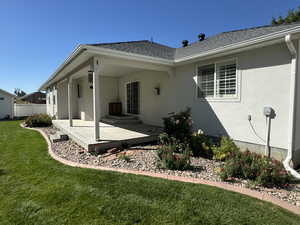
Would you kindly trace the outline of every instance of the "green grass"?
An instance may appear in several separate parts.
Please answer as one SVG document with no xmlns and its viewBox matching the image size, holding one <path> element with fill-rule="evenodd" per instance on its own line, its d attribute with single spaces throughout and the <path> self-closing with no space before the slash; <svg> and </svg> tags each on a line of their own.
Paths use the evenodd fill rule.
<svg viewBox="0 0 300 225">
<path fill-rule="evenodd" d="M 52 159 L 47 153 L 47 144 L 38 132 L 27 130 L 19 127 L 19 121 L 0 122 L 0 224 L 35 224 L 39 225 L 84 224 L 207 224 L 247 224 L 251 225 L 260 224 L 299 224 L 300 218 L 292 213 L 271 204 L 242 195 L 209 186 L 183 183 L 147 177 L 68 167 L 61 164 Z"/>
</svg>

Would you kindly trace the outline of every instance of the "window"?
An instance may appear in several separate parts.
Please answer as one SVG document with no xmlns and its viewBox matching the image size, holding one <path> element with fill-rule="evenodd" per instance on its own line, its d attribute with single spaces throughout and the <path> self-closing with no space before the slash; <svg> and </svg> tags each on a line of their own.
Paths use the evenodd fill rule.
<svg viewBox="0 0 300 225">
<path fill-rule="evenodd" d="M 235 61 L 230 61 L 222 63 L 218 63 L 200 67 L 198 67 L 198 80 L 197 78 L 198 85 L 197 90 L 197 94 L 199 98 L 228 98 L 237 96 L 237 67 Z"/>
<path fill-rule="evenodd" d="M 214 95 L 215 86 L 214 82 L 215 72 L 215 65 L 213 64 L 211 65 L 200 67 L 198 69 L 198 81 L 199 85 L 198 90 L 198 97 L 213 97 Z"/>
<path fill-rule="evenodd" d="M 57 104 L 56 103 L 56 99 L 54 94 L 53 96 L 53 105 Z"/>
<path fill-rule="evenodd" d="M 0 100 L 3 101 L 4 99 L 4 97 L 0 97 Z"/>
</svg>

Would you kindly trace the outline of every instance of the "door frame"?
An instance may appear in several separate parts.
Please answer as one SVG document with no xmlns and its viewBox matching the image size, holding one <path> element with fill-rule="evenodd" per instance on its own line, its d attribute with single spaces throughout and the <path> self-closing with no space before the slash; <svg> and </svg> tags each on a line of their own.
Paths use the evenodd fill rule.
<svg viewBox="0 0 300 225">
<path fill-rule="evenodd" d="M 123 114 L 127 115 L 130 115 L 137 116 L 141 114 L 141 93 L 140 88 L 141 90 L 141 84 L 140 80 L 130 80 L 132 81 L 125 82 L 124 87 L 125 85 L 125 104 L 124 102 L 125 106 L 125 113 Z M 138 114 L 128 113 L 127 110 L 127 85 L 131 83 L 135 83 L 133 82 L 137 82 L 139 83 L 138 90 L 138 112 L 139 112 Z"/>
</svg>

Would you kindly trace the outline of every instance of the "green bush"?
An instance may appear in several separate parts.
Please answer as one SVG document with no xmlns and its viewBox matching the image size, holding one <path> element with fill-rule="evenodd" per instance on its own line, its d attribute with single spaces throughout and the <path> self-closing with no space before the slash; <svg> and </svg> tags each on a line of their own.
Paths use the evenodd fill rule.
<svg viewBox="0 0 300 225">
<path fill-rule="evenodd" d="M 50 116 L 46 114 L 38 114 L 26 118 L 25 123 L 26 126 L 31 127 L 47 127 L 52 125 L 52 120 Z"/>
<path fill-rule="evenodd" d="M 222 180 L 227 180 L 231 178 L 239 178 L 251 180 L 260 185 L 269 187 L 274 186 L 282 186 L 289 183 L 291 181 L 291 177 L 284 168 L 281 162 L 278 161 L 271 158 L 265 157 L 258 154 L 247 151 L 245 152 L 235 152 L 231 153 L 224 165 L 221 169 L 220 176 Z"/>
<path fill-rule="evenodd" d="M 220 146 L 213 146 L 212 149 L 213 153 L 213 157 L 214 159 L 222 161 L 226 159 L 232 152 L 236 152 L 240 150 L 239 149 L 235 144 L 231 138 L 225 136 L 221 138 Z"/>
<path fill-rule="evenodd" d="M 186 110 L 179 113 L 166 118 L 163 118 L 164 124 L 164 132 L 168 134 L 170 136 L 175 138 L 181 142 L 185 142 L 191 138 L 192 134 L 192 125 L 191 110 L 192 109 L 188 108 Z"/>
<path fill-rule="evenodd" d="M 213 154 L 212 150 L 213 142 L 210 137 L 202 133 L 194 133 L 191 137 L 190 142 L 190 146 L 192 153 L 194 157 L 202 157 L 206 158 L 211 159 L 213 158 Z"/>
<path fill-rule="evenodd" d="M 118 159 L 123 160 L 127 162 L 130 162 L 131 160 L 129 156 L 125 154 L 120 154 L 118 157 Z"/>
<path fill-rule="evenodd" d="M 173 143 L 170 142 L 169 144 L 161 145 L 158 150 L 157 153 L 158 158 L 160 167 L 166 168 L 172 170 L 185 170 L 190 168 L 191 167 L 190 162 L 190 149 L 188 145 L 182 144 L 177 144 L 177 142 L 173 142 Z"/>
</svg>

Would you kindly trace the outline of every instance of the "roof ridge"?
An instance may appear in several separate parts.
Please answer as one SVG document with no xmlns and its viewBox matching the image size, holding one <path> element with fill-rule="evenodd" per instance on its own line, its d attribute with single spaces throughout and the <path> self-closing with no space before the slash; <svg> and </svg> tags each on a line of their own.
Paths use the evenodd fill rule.
<svg viewBox="0 0 300 225">
<path fill-rule="evenodd" d="M 269 25 L 264 25 L 252 27 L 240 29 L 227 31 L 216 34 L 216 35 L 224 33 L 228 33 L 233 32 L 243 31 L 257 29 L 270 27 L 274 27 L 285 26 L 289 25 L 300 24 L 300 21 L 296 21 L 298 22 L 287 23 L 281 24 L 271 25 L 273 24 Z"/>
<path fill-rule="evenodd" d="M 99 43 L 101 42 L 97 43 L 87 44 L 88 45 L 103 45 L 118 44 L 130 43 L 143 42 L 151 42 L 148 40 L 136 40 L 134 41 L 127 41 L 115 42 L 111 42 Z"/>
<path fill-rule="evenodd" d="M 144 42 L 147 43 L 154 44 L 169 48 L 174 49 L 175 49 L 174 47 L 170 47 L 170 46 L 159 43 L 153 41 L 147 40 L 138 40 L 134 41 L 128 41 L 114 42 L 100 43 L 86 44 L 88 45 L 97 46 L 106 45 L 121 44 L 133 43 L 142 42 L 140 43 Z"/>
</svg>

